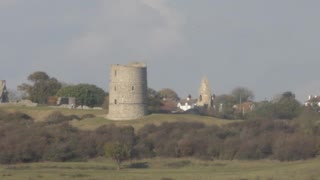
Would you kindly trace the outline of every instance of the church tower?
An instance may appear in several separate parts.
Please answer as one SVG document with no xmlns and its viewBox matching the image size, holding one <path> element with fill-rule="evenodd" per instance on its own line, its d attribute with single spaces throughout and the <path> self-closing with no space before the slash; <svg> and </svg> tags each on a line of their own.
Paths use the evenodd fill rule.
<svg viewBox="0 0 320 180">
<path fill-rule="evenodd" d="M 213 97 L 209 85 L 208 79 L 206 76 L 202 79 L 199 91 L 199 95 L 198 99 L 197 106 L 206 107 L 210 108 L 213 107 Z"/>
</svg>

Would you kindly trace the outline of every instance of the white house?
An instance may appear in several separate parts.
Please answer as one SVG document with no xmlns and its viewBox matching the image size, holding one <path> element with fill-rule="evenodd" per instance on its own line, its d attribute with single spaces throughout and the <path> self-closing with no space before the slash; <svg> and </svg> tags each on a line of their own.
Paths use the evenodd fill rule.
<svg viewBox="0 0 320 180">
<path fill-rule="evenodd" d="M 178 108 L 184 111 L 187 111 L 194 108 L 195 107 L 197 103 L 197 99 L 191 99 L 191 96 L 189 95 L 190 96 L 186 99 L 180 100 L 177 105 Z"/>
<path fill-rule="evenodd" d="M 308 99 L 304 104 L 306 106 L 319 106 L 320 108 L 320 96 L 314 96 L 310 95 L 309 94 Z"/>
</svg>

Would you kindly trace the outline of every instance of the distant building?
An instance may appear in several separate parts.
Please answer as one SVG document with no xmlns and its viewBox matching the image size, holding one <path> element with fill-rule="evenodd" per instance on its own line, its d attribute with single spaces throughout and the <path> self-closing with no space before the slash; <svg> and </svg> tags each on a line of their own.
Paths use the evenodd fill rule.
<svg viewBox="0 0 320 180">
<path fill-rule="evenodd" d="M 198 99 L 192 99 L 190 94 L 188 97 L 188 98 L 180 100 L 177 105 L 177 107 L 184 111 L 187 111 L 196 107 L 202 107 L 210 109 L 214 109 L 214 101 L 215 95 L 213 95 L 210 89 L 209 84 L 207 77 L 204 77 L 201 81 L 200 87 L 199 90 L 199 94 Z"/>
<path fill-rule="evenodd" d="M 161 112 L 168 113 L 176 112 L 178 108 L 177 107 L 177 102 L 172 100 L 163 99 L 161 102 L 162 106 L 161 104 L 160 110 Z"/>
<path fill-rule="evenodd" d="M 190 95 L 185 99 L 183 99 L 178 102 L 177 106 L 180 110 L 185 111 L 187 111 L 194 108 L 196 105 L 197 107 L 197 99 L 191 99 L 191 95 Z"/>
<path fill-rule="evenodd" d="M 6 81 L 4 80 L 0 80 L 0 103 L 5 103 L 9 102 L 8 92 L 6 86 Z"/>
<path fill-rule="evenodd" d="M 310 95 L 309 94 L 308 99 L 309 100 L 305 101 L 304 105 L 307 106 L 319 106 L 320 108 L 320 96 L 316 96 Z"/>
<path fill-rule="evenodd" d="M 56 103 L 56 104 L 60 106 L 63 105 L 68 105 L 70 109 L 74 109 L 76 106 L 76 98 L 74 97 L 58 97 Z"/>
<path fill-rule="evenodd" d="M 198 96 L 197 106 L 210 108 L 214 108 L 214 100 L 215 96 L 212 93 L 210 89 L 209 84 L 207 77 L 204 77 L 201 82 L 200 88 L 199 91 L 199 98 Z"/>
<path fill-rule="evenodd" d="M 233 108 L 234 110 L 243 114 L 245 114 L 254 110 L 255 106 L 256 105 L 252 102 L 245 102 L 243 103 L 234 105 Z"/>
</svg>

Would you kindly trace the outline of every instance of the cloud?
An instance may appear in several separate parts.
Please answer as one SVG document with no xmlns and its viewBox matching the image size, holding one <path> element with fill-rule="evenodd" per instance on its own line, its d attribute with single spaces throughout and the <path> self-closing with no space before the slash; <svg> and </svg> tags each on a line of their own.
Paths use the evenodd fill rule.
<svg viewBox="0 0 320 180">
<path fill-rule="evenodd" d="M 110 57 L 119 54 L 126 53 L 128 57 L 136 56 L 132 58 L 148 57 L 161 54 L 171 50 L 177 45 L 183 42 L 182 29 L 183 19 L 175 9 L 169 6 L 168 0 L 112 0 L 110 1 L 101 1 L 100 7 L 95 15 L 87 21 L 83 32 L 82 32 L 72 40 L 67 49 L 67 53 L 68 59 L 84 60 L 90 58 L 97 60 L 100 58 Z"/>
<path fill-rule="evenodd" d="M 0 3 L 0 10 L 2 8 L 6 8 L 12 6 L 16 4 L 16 0 L 1 0 Z"/>
</svg>

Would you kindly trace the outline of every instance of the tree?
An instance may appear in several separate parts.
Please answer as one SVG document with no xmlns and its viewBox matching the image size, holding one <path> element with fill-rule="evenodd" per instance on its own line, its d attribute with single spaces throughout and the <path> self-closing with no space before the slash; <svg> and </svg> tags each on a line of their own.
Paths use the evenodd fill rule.
<svg viewBox="0 0 320 180">
<path fill-rule="evenodd" d="M 275 113 L 278 119 L 292 119 L 296 117 L 300 114 L 302 108 L 300 103 L 295 99 L 295 95 L 291 92 L 284 92 L 281 96 L 279 100 L 276 102 L 275 103 Z"/>
<path fill-rule="evenodd" d="M 147 106 L 148 112 L 152 113 L 155 112 L 159 112 L 162 105 L 161 100 L 161 98 L 158 92 L 151 88 L 148 88 L 147 97 Z"/>
<path fill-rule="evenodd" d="M 34 102 L 41 104 L 45 104 L 47 102 L 47 98 L 50 96 L 54 96 L 61 87 L 61 83 L 56 79 L 48 76 L 45 72 L 38 71 L 33 73 L 28 76 L 28 80 L 34 84 L 28 84 L 24 83 L 18 86 L 18 90 L 19 90 L 28 94 L 28 99 L 29 99 Z"/>
<path fill-rule="evenodd" d="M 231 93 L 238 102 L 241 100 L 241 102 L 245 102 L 250 101 L 254 99 L 254 93 L 250 90 L 244 87 L 238 87 L 234 89 L 233 89 Z"/>
<path fill-rule="evenodd" d="M 116 162 L 117 166 L 117 170 L 120 170 L 121 163 L 126 160 L 128 160 L 131 156 L 131 150 L 127 145 L 123 144 L 116 142 L 118 143 L 107 143 L 105 146 L 105 154 L 107 158 L 111 158 L 112 159 Z"/>
<path fill-rule="evenodd" d="M 147 96 L 150 97 L 155 98 L 159 98 L 159 95 L 157 91 L 151 88 L 148 88 L 147 91 Z"/>
<path fill-rule="evenodd" d="M 277 116 L 275 112 L 275 107 L 274 103 L 267 101 L 263 101 L 258 103 L 257 104 L 253 111 L 249 113 L 248 118 L 254 120 L 271 120 L 277 118 Z"/>
<path fill-rule="evenodd" d="M 230 95 L 220 95 L 215 98 L 215 104 L 218 116 L 222 118 L 229 119 L 233 119 L 234 117 L 234 111 L 233 107 L 237 102 L 237 101 L 234 96 Z"/>
<path fill-rule="evenodd" d="M 26 98 L 26 95 L 20 91 L 18 91 L 15 89 L 8 89 L 8 97 L 10 102 L 16 102 L 24 98 L 25 96 Z"/>
<path fill-rule="evenodd" d="M 62 88 L 57 92 L 57 96 L 64 97 L 75 97 L 76 99 L 76 103 L 80 105 L 85 105 L 91 107 L 97 106 L 101 106 L 104 103 L 105 97 L 107 94 L 104 90 L 94 85 L 88 84 L 77 84 L 79 85 L 75 85 L 67 86 Z"/>
<path fill-rule="evenodd" d="M 176 92 L 171 89 L 167 88 L 163 88 L 165 89 L 160 89 L 162 90 L 158 91 L 158 93 L 160 97 L 160 98 L 165 99 L 163 98 L 173 101 L 178 101 L 180 99 Z"/>
<path fill-rule="evenodd" d="M 29 81 L 36 82 L 44 81 L 50 79 L 50 78 L 45 72 L 37 71 L 38 72 L 34 72 L 34 73 L 29 75 L 28 78 Z"/>
<path fill-rule="evenodd" d="M 262 102 L 258 104 L 254 111 L 249 114 L 249 118 L 252 119 L 292 119 L 296 117 L 301 113 L 302 107 L 300 103 L 295 99 L 295 95 L 291 92 L 285 92 L 279 96 L 276 96 L 273 101 L 269 102 Z"/>
</svg>

